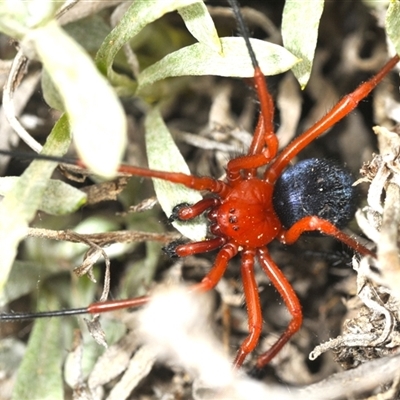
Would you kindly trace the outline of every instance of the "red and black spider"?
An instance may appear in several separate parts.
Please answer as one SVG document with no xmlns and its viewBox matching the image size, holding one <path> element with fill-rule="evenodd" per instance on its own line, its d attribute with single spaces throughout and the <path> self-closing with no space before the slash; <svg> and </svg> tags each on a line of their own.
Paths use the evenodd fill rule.
<svg viewBox="0 0 400 400">
<path fill-rule="evenodd" d="M 353 212 L 352 199 L 353 195 L 348 175 L 328 162 L 314 159 L 304 161 L 295 169 L 288 168 L 289 164 L 304 148 L 352 111 L 375 87 L 398 62 L 400 57 L 395 56 L 375 75 L 337 103 L 330 112 L 294 140 L 279 153 L 278 140 L 274 131 L 274 104 L 250 43 L 246 29 L 236 1 L 230 0 L 249 52 L 254 69 L 254 84 L 260 103 L 260 115 L 251 145 L 246 154 L 229 161 L 226 168 L 226 179 L 222 181 L 211 177 L 200 177 L 178 173 L 151 170 L 132 166 L 120 166 L 119 172 L 143 177 L 156 178 L 184 185 L 190 188 L 208 193 L 205 198 L 194 205 L 180 204 L 176 206 L 170 220 L 188 221 L 204 213 L 208 216 L 210 237 L 206 240 L 192 243 L 171 243 L 165 250 L 172 256 L 181 257 L 218 250 L 213 266 L 202 280 L 187 290 L 203 292 L 213 289 L 223 276 L 231 259 L 237 255 L 241 256 L 241 274 L 248 315 L 249 334 L 240 346 L 234 361 L 234 367 L 240 367 L 248 354 L 254 350 L 258 343 L 262 328 L 262 315 L 257 285 L 254 273 L 254 264 L 257 259 L 261 267 L 283 299 L 292 317 L 287 328 L 269 350 L 258 357 L 256 366 L 261 369 L 273 358 L 299 329 L 303 319 L 301 306 L 297 296 L 289 282 L 270 256 L 267 246 L 274 240 L 291 245 L 305 232 L 315 231 L 334 237 L 362 255 L 374 256 L 375 254 L 339 229 L 347 223 Z M 149 301 L 148 295 L 137 298 L 94 303 L 84 308 L 65 311 L 34 314 L 15 314 L 1 315 L 0 320 L 22 319 L 63 315 L 94 314 L 143 305 Z"/>
</svg>

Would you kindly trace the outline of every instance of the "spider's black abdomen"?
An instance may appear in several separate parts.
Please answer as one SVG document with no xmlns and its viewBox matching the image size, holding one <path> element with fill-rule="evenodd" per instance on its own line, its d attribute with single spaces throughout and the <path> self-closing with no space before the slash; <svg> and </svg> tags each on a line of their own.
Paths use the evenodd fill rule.
<svg viewBox="0 0 400 400">
<path fill-rule="evenodd" d="M 300 219 L 307 216 L 317 216 L 329 221 L 339 228 L 343 228 L 352 218 L 355 212 L 356 204 L 357 191 L 352 185 L 354 180 L 351 174 L 345 169 L 328 160 L 314 158 L 301 161 L 294 166 L 287 169 L 278 180 L 275 186 L 273 201 L 275 210 L 283 226 L 287 229 Z"/>
</svg>

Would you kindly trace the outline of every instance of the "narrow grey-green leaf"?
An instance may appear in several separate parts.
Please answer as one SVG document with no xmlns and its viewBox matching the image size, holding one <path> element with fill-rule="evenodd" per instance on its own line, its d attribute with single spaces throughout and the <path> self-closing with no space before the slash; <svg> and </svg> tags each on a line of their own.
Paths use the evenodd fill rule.
<svg viewBox="0 0 400 400">
<path fill-rule="evenodd" d="M 123 297 L 136 296 L 147 295 L 147 289 L 152 283 L 158 266 L 161 253 L 160 250 L 160 244 L 153 242 L 146 242 L 146 256 L 143 260 L 136 261 L 130 265 L 127 269 L 123 279 L 121 282 L 121 296 Z"/>
<path fill-rule="evenodd" d="M 125 76 L 115 73 L 112 68 L 115 57 L 122 47 L 125 44 L 142 30 L 145 26 L 158 19 L 167 13 L 198 2 L 200 0 L 159 0 L 145 1 L 134 1 L 119 23 L 105 39 L 96 56 L 96 63 L 101 72 L 106 75 L 115 86 L 123 88 L 126 85 L 126 94 L 131 94 L 135 91 L 136 87 L 135 83 Z"/>
<path fill-rule="evenodd" d="M 158 108 L 154 108 L 148 114 L 145 121 L 146 135 L 146 145 L 149 168 L 157 170 L 179 172 L 190 174 L 190 171 L 184 159 L 172 138 L 162 118 Z M 156 194 L 159 202 L 165 214 L 169 217 L 172 213 L 172 209 L 178 204 L 184 203 L 193 204 L 203 199 L 199 192 L 188 188 L 182 185 L 172 183 L 158 179 L 153 179 Z M 195 223 L 185 222 L 174 222 L 173 225 L 183 235 L 193 240 L 202 240 L 206 237 L 207 227 L 205 219 L 196 219 Z"/>
<path fill-rule="evenodd" d="M 101 15 L 96 15 L 91 17 L 71 23 L 63 27 L 69 35 L 89 52 L 94 52 L 98 50 L 105 38 L 109 32 L 109 28 L 104 19 L 99 16 Z M 58 91 L 51 80 L 45 68 L 42 72 L 42 76 L 41 80 L 43 95 L 47 104 L 58 110 L 64 110 L 64 105 Z"/>
<path fill-rule="evenodd" d="M 74 212 L 85 204 L 87 196 L 85 193 L 59 180 L 53 180 L 49 179 L 47 184 L 42 201 L 38 209 L 52 215 L 62 215 Z M 0 177 L 0 195 L 4 195 L 14 188 L 20 177 Z"/>
<path fill-rule="evenodd" d="M 59 180 L 49 180 L 46 189 L 44 197 L 41 204 L 41 209 L 45 212 L 52 215 L 63 215 L 73 213 L 86 203 L 87 195 L 80 190 L 75 188 L 70 185 Z"/>
<path fill-rule="evenodd" d="M 201 2 L 179 9 L 178 11 L 184 21 L 187 28 L 198 41 L 208 46 L 216 52 L 222 53 L 222 45 L 213 21 L 209 13 L 207 8 L 203 2 Z"/>
<path fill-rule="evenodd" d="M 254 76 L 254 70 L 243 38 L 233 37 L 220 38 L 224 50 L 222 55 L 214 51 L 201 42 L 181 49 L 168 55 L 158 62 L 144 70 L 139 76 L 139 90 L 146 86 L 163 79 L 170 77 L 194 75 L 212 75 L 248 78 Z M 287 71 L 289 69 L 298 62 L 298 59 L 283 47 L 267 42 L 255 39 L 251 39 L 251 43 L 254 49 L 262 71 L 266 75 L 273 75 Z"/>
<path fill-rule="evenodd" d="M 34 216 L 41 202 L 49 179 L 57 164 L 53 162 L 38 160 L 34 160 L 21 176 L 18 182 L 14 187 L 4 198 L 0 204 L 0 247 L 2 254 L 0 261 L 0 299 L 11 267 L 16 255 L 17 248 L 20 241 L 25 237 L 29 222 Z M 56 124 L 48 138 L 44 147 L 43 152 L 57 156 L 61 156 L 65 154 L 70 144 L 70 136 L 69 125 L 64 115 Z"/>
<path fill-rule="evenodd" d="M 400 5 L 399 1 L 391 1 L 388 8 L 386 16 L 386 20 L 385 22 L 387 34 L 392 42 L 396 50 L 397 54 L 400 54 Z"/>
<path fill-rule="evenodd" d="M 51 79 L 46 69 L 43 69 L 41 77 L 41 85 L 44 99 L 48 105 L 56 110 L 63 111 L 65 108 L 63 100 L 54 84 Z"/>
<path fill-rule="evenodd" d="M 38 286 L 38 278 L 42 281 L 48 276 L 56 272 L 45 268 L 39 263 L 28 261 L 18 261 L 16 260 L 13 265 L 9 278 L 4 290 L 4 295 L 1 301 L 5 302 L 0 304 L 1 307 L 19 298 L 32 292 Z"/>
<path fill-rule="evenodd" d="M 305 1 L 291 0 L 286 0 L 282 18 L 282 37 L 285 48 L 302 60 L 301 62 L 295 65 L 292 69 L 302 88 L 305 87 L 310 77 L 315 50 L 317 42 L 319 25 L 324 5 L 324 0 L 309 0 Z"/>
<path fill-rule="evenodd" d="M 29 36 L 51 80 L 58 91 L 69 117 L 78 153 L 87 167 L 97 174 L 110 177 L 114 175 L 120 163 L 126 144 L 126 119 L 124 111 L 114 91 L 105 79 L 99 72 L 85 50 L 69 37 L 56 23 L 52 22 L 31 32 Z"/>
<path fill-rule="evenodd" d="M 17 377 L 12 397 L 13 400 L 29 399 L 32 400 L 60 400 L 64 399 L 64 395 L 61 363 L 64 350 L 61 340 L 61 319 L 57 318 L 51 319 L 40 319 L 36 320 L 29 341 L 23 361 L 18 371 Z M 40 309 L 59 309 L 59 304 L 54 296 L 46 294 L 39 303 Z"/>
<path fill-rule="evenodd" d="M 103 15 L 102 16 L 100 13 L 86 18 L 75 21 L 63 26 L 66 32 L 88 52 L 96 52 L 102 44 L 105 38 L 109 34 L 110 30 L 109 25 Z"/>
<path fill-rule="evenodd" d="M 56 11 L 62 4 L 62 2 L 58 2 L 38 0 L 26 0 L 24 1 L 0 1 L 0 31 L 15 39 L 23 39 L 24 35 L 28 33 L 29 29 L 37 27 L 52 19 Z"/>
</svg>

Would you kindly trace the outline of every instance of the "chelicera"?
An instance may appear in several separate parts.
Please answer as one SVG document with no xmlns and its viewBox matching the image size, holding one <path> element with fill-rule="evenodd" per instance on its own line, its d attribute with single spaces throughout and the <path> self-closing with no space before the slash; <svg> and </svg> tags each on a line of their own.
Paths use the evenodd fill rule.
<svg viewBox="0 0 400 400">
<path fill-rule="evenodd" d="M 218 250 L 213 266 L 202 280 L 187 290 L 197 292 L 204 292 L 213 289 L 223 276 L 231 259 L 237 255 L 241 258 L 241 275 L 248 314 L 249 333 L 241 345 L 234 360 L 234 367 L 240 367 L 246 358 L 257 346 L 262 330 L 262 314 L 254 268 L 256 260 L 281 296 L 292 317 L 287 328 L 269 350 L 258 357 L 256 366 L 261 369 L 272 359 L 301 327 L 303 317 L 300 302 L 290 283 L 271 257 L 267 247 L 275 239 L 284 244 L 292 244 L 305 232 L 317 232 L 334 237 L 362 255 L 374 256 L 374 253 L 340 230 L 351 216 L 351 190 L 342 190 L 343 184 L 348 186 L 348 175 L 323 161 L 313 160 L 306 162 L 301 180 L 305 179 L 317 187 L 312 194 L 312 204 L 305 203 L 309 190 L 304 194 L 300 185 L 300 192 L 293 195 L 294 182 L 299 181 L 294 170 L 287 170 L 288 165 L 305 147 L 352 111 L 374 88 L 399 61 L 399 57 L 395 56 L 375 75 L 337 103 L 330 112 L 294 140 L 282 152 L 278 151 L 278 140 L 274 131 L 274 103 L 250 43 L 246 29 L 236 1 L 230 0 L 230 4 L 234 11 L 249 52 L 254 69 L 254 84 L 260 103 L 260 114 L 252 142 L 246 154 L 233 159 L 227 163 L 225 180 L 148 169 L 132 166 L 120 166 L 119 172 L 143 177 L 158 178 L 207 193 L 206 197 L 194 205 L 182 204 L 176 206 L 170 220 L 188 221 L 205 212 L 210 222 L 210 234 L 207 240 L 191 243 L 171 243 L 166 249 L 171 256 L 181 257 Z M 144 296 L 137 298 L 93 303 L 87 307 L 68 311 L 68 315 L 107 312 L 123 308 L 136 307 L 146 304 L 151 297 Z M 326 199 L 338 195 L 328 190 L 338 190 L 341 194 L 339 208 L 349 205 L 343 218 L 338 218 L 339 210 L 331 208 Z M 25 314 L 11 314 L 0 316 L 4 320 L 33 317 Z M 65 312 L 46 312 L 32 315 L 38 317 L 65 315 Z M 334 178 L 334 184 L 326 184 L 327 175 Z"/>
</svg>

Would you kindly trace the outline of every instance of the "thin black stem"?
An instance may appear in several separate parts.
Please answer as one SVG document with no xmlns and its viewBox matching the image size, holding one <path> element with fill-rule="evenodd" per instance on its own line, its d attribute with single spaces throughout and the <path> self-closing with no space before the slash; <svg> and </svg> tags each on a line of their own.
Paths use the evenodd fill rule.
<svg viewBox="0 0 400 400">
<path fill-rule="evenodd" d="M 65 316 L 78 315 L 87 314 L 89 313 L 87 308 L 78 308 L 76 309 L 68 309 L 64 310 L 48 311 L 32 313 L 16 313 L 0 314 L 0 321 L 18 321 L 31 320 L 39 318 L 60 317 Z"/>
<path fill-rule="evenodd" d="M 52 161 L 58 163 L 77 165 L 77 159 L 61 157 L 43 154 L 39 154 L 34 152 L 26 152 L 20 151 L 6 150 L 0 149 L 0 154 L 20 159 L 21 160 L 25 159 L 30 160 L 39 160 Z"/>
<path fill-rule="evenodd" d="M 245 41 L 253 67 L 256 69 L 259 65 L 255 54 L 250 42 L 250 36 L 248 27 L 244 20 L 242 13 L 241 13 L 239 4 L 237 0 L 227 0 L 232 9 L 236 19 L 239 32 L 241 34 Z"/>
</svg>

